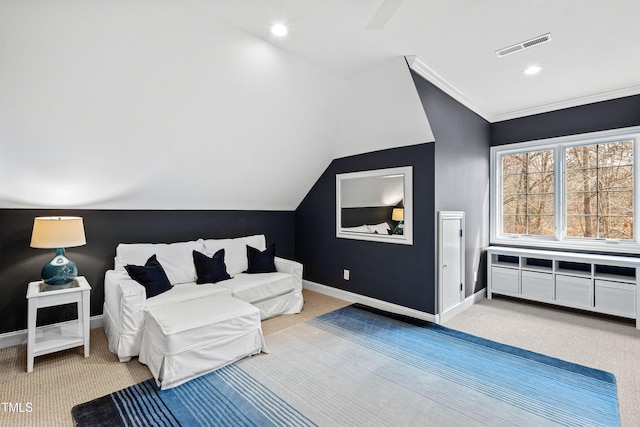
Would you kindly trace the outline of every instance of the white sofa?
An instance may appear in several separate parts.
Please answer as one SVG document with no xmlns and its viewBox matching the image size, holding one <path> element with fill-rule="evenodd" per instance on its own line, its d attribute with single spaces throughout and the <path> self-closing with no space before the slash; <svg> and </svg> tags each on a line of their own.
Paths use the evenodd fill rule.
<svg viewBox="0 0 640 427">
<path fill-rule="evenodd" d="M 302 286 L 302 265 L 297 262 L 276 257 L 274 261 L 277 272 L 250 274 L 244 272 L 248 269 L 247 245 L 262 251 L 266 249 L 266 240 L 263 234 L 232 239 L 199 239 L 195 241 L 163 244 L 120 244 L 116 249 L 114 269 L 106 272 L 104 285 L 105 299 L 103 311 L 104 323 L 110 351 L 118 355 L 121 363 L 139 355 L 144 329 L 146 311 L 170 304 L 216 295 L 231 296 L 252 304 L 260 310 L 260 319 L 266 319 L 277 315 L 299 313 L 303 307 Z M 172 286 L 170 290 L 147 299 L 145 288 L 130 277 L 125 269 L 125 265 L 143 265 L 154 253 L 165 271 Z M 232 278 L 216 283 L 196 284 L 197 277 L 193 257 L 193 250 L 212 256 L 221 248 L 225 248 L 225 265 Z"/>
</svg>

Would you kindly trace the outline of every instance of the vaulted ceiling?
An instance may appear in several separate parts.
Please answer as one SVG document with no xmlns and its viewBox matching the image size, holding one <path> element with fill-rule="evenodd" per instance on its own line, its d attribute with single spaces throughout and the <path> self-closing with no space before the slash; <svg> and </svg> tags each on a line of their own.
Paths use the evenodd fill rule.
<svg viewBox="0 0 640 427">
<path fill-rule="evenodd" d="M 433 141 L 433 135 L 412 82 L 405 56 L 413 69 L 490 122 L 640 92 L 640 55 L 633 54 L 640 32 L 634 18 L 640 15 L 640 2 L 619 0 L 613 4 L 599 1 L 528 1 L 338 0 L 316 1 L 284 0 L 138 0 L 119 2 L 60 0 L 0 1 L 0 208 L 229 209 L 293 210 L 333 158 L 394 147 Z M 553 40 L 498 59 L 495 50 L 550 32 Z M 269 25 L 279 21 L 289 25 L 289 35 L 279 40 L 269 34 Z M 537 76 L 525 77 L 521 71 L 535 62 L 544 68 Z"/>
</svg>

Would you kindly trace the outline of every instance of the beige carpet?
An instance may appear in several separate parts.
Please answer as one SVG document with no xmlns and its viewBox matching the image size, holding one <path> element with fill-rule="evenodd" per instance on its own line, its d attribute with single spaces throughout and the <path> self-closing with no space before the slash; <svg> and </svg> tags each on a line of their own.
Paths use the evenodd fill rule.
<svg viewBox="0 0 640 427">
<path fill-rule="evenodd" d="M 617 380 L 620 415 L 623 426 L 640 426 L 640 330 L 635 329 L 635 322 L 623 320 L 613 320 L 589 314 L 568 311 L 558 308 L 503 298 L 495 298 L 491 300 L 485 299 L 447 322 L 445 326 L 478 336 L 613 373 Z"/>
<path fill-rule="evenodd" d="M 615 321 L 502 299 L 482 301 L 448 322 L 446 326 L 494 340 L 611 372 L 617 376 L 622 426 L 640 426 L 640 409 L 636 406 L 640 395 L 640 333 L 632 324 Z M 72 426 L 71 407 L 151 378 L 147 368 L 135 359 L 127 363 L 119 363 L 117 357 L 108 351 L 106 338 L 102 329 L 94 329 L 91 335 L 91 353 L 89 358 L 83 358 L 82 347 L 36 358 L 33 373 L 26 374 L 26 346 L 22 345 L 0 350 L 0 401 L 0 426 Z M 282 316 L 263 322 L 263 330 L 266 335 L 349 304 L 305 289 L 305 305 L 302 314 Z M 8 409 L 8 403 L 12 403 L 14 408 L 25 412 L 14 412 Z"/>
</svg>

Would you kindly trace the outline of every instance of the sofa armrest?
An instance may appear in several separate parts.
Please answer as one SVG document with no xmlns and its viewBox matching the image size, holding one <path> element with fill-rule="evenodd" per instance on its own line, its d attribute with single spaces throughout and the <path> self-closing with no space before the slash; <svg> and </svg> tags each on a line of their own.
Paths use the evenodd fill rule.
<svg viewBox="0 0 640 427">
<path fill-rule="evenodd" d="M 299 262 L 278 257 L 275 257 L 274 260 L 275 265 L 278 272 L 282 272 L 290 274 L 294 277 L 295 288 L 301 291 L 302 287 L 303 265 Z"/>
<path fill-rule="evenodd" d="M 146 292 L 144 287 L 124 273 L 110 270 L 105 273 L 105 307 L 111 319 L 113 330 L 109 335 L 109 344 L 110 350 L 117 354 L 121 359 L 125 357 L 136 356 L 138 351 L 145 317 L 146 297 Z"/>
</svg>

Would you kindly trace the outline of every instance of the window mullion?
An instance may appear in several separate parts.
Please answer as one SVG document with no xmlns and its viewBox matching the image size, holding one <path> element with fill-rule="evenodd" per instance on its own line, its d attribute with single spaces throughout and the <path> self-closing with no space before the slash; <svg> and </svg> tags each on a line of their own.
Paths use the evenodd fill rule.
<svg viewBox="0 0 640 427">
<path fill-rule="evenodd" d="M 565 147 L 561 146 L 555 147 L 554 160 L 554 213 L 555 235 L 556 240 L 560 241 L 564 240 L 566 233 L 566 210 L 565 206 L 566 194 L 566 173 L 565 162 L 566 156 L 565 151 Z"/>
<path fill-rule="evenodd" d="M 633 221 L 633 238 L 636 243 L 640 242 L 640 227 L 638 227 L 640 219 L 639 211 L 640 211 L 639 205 L 640 199 L 638 195 L 640 187 L 639 185 L 640 181 L 640 174 L 638 170 L 638 156 L 640 152 L 640 141 L 636 138 L 634 138 L 632 156 L 633 184 L 633 204 L 634 208 L 632 217 Z"/>
</svg>

